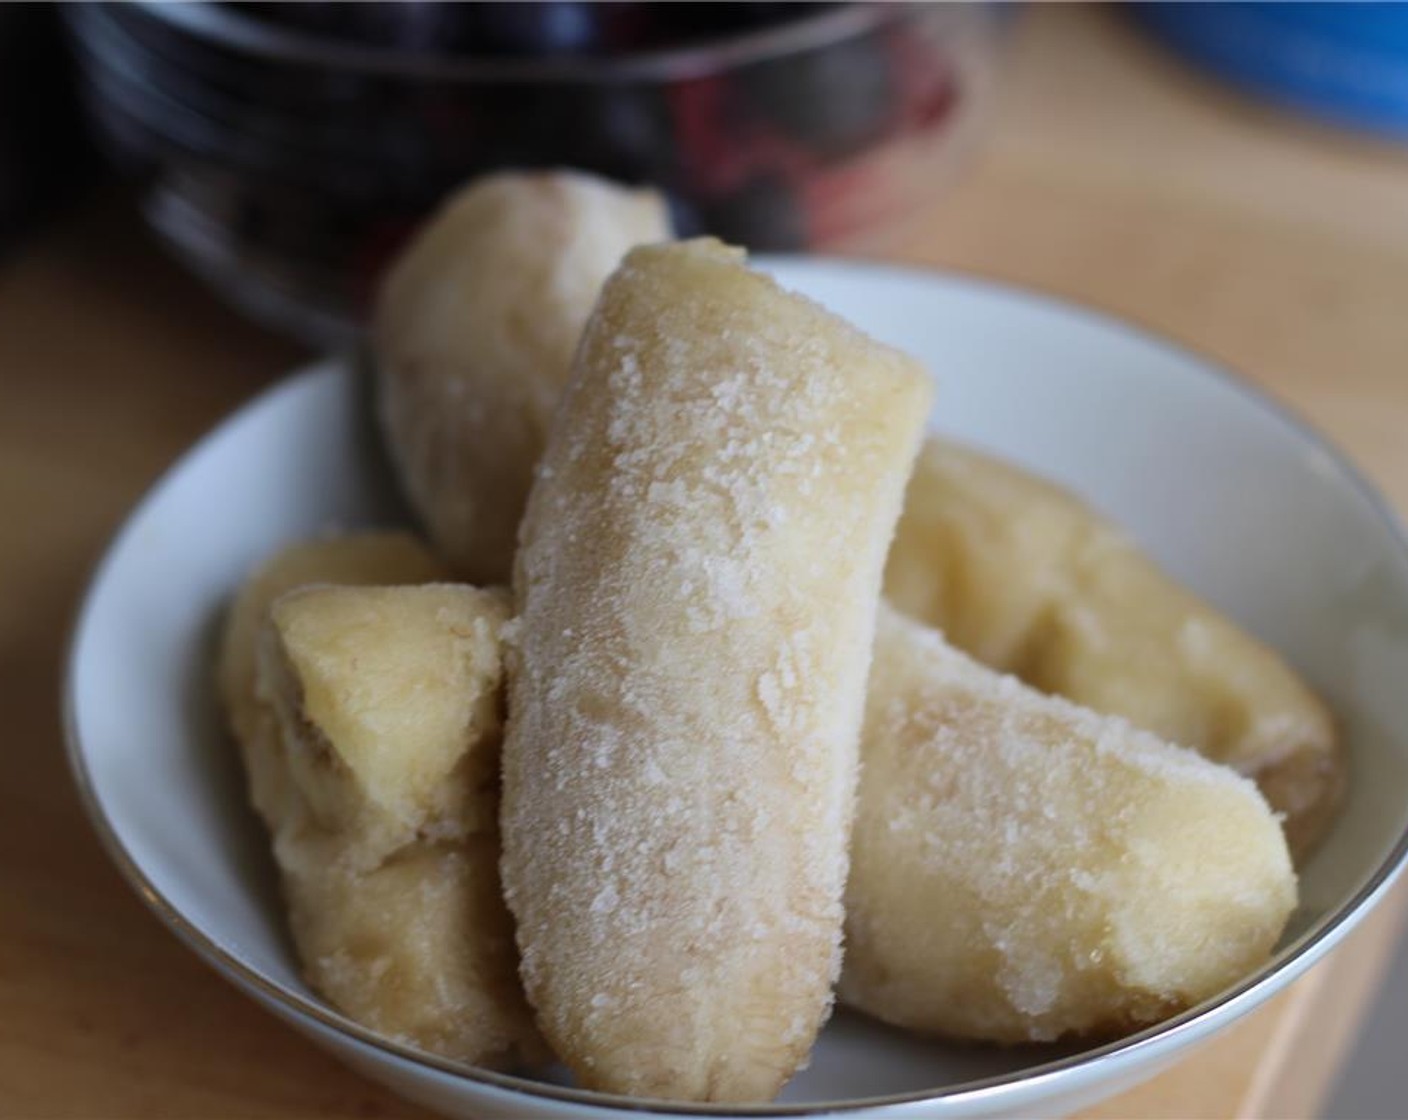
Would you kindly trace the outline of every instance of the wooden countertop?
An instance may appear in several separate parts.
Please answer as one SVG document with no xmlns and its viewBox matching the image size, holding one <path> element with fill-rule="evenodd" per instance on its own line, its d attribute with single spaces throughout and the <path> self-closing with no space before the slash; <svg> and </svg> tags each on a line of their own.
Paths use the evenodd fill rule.
<svg viewBox="0 0 1408 1120">
<path fill-rule="evenodd" d="M 154 477 L 204 429 L 302 358 L 299 349 L 237 319 L 152 248 L 124 211 L 102 203 L 0 261 L 0 612 L 0 709 L 8 719 L 8 776 L 0 796 L 0 1116 L 20 1118 L 406 1118 L 423 1114 L 341 1068 L 208 971 L 151 918 L 105 860 L 81 814 L 63 762 L 58 716 L 59 663 L 77 595 L 106 538 Z M 1250 106 L 1201 83 L 1135 36 L 1114 13 L 1055 7 L 1030 9 L 1013 42 L 994 130 L 979 160 L 888 255 L 1026 283 L 1124 315 L 1224 361 L 1303 414 L 1349 451 L 1402 512 L 1408 507 L 1408 152 L 1323 131 Z M 1344 947 L 1285 995 L 1164 1075 L 1088 1114 L 1093 1117 L 1310 1116 L 1393 946 L 1403 890 Z"/>
</svg>

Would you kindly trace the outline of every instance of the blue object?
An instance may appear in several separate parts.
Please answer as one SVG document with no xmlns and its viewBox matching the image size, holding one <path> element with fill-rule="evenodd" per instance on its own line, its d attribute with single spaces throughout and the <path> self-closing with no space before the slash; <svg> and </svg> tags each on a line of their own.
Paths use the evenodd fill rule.
<svg viewBox="0 0 1408 1120">
<path fill-rule="evenodd" d="M 1135 15 L 1150 32 L 1190 62 L 1253 93 L 1328 120 L 1408 139 L 1408 3 L 1185 3 L 1157 2 L 1134 5 Z"/>
</svg>

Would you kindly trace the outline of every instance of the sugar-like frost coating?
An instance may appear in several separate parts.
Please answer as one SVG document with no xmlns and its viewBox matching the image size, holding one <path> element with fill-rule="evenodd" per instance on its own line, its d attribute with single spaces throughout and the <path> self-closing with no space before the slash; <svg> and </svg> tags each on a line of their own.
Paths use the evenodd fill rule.
<svg viewBox="0 0 1408 1120">
<path fill-rule="evenodd" d="M 530 499 L 514 581 L 519 617 L 510 636 L 510 712 L 504 760 L 504 882 L 518 928 L 526 988 L 550 1043 L 586 1085 L 635 1095 L 706 1100 L 768 1100 L 803 1061 L 828 1010 L 838 964 L 847 835 L 853 809 L 857 742 L 882 564 L 929 401 L 929 379 L 914 363 L 743 266 L 741 253 L 708 241 L 635 249 L 608 283 L 588 327 Z"/>
<path fill-rule="evenodd" d="M 899 1026 L 966 1039 L 1014 1042 L 1129 1030 L 1152 1023 L 1219 992 L 1267 960 L 1296 902 L 1296 883 L 1282 829 L 1255 786 L 1241 775 L 1111 717 L 1102 717 L 983 667 L 947 644 L 941 635 L 884 607 L 880 615 L 862 744 L 862 775 L 846 904 L 846 964 L 839 995 L 849 1004 Z"/>
</svg>

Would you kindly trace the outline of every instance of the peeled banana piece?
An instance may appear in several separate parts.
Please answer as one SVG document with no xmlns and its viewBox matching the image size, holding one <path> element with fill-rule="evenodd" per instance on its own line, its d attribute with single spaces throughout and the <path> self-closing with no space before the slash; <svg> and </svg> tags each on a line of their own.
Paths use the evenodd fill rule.
<svg viewBox="0 0 1408 1120">
<path fill-rule="evenodd" d="M 1123 717 L 1158 736 L 1187 746 L 1254 779 L 1283 821 L 1293 853 L 1301 860 L 1314 848 L 1336 815 L 1345 785 L 1345 756 L 1326 707 L 1275 652 L 1166 576 L 1126 537 L 1067 491 L 991 456 L 931 437 L 920 454 L 887 566 L 884 591 L 899 610 L 943 631 L 951 643 L 988 665 L 1096 711 Z"/>
<path fill-rule="evenodd" d="M 518 616 L 511 636 L 509 722 L 504 758 L 504 882 L 517 927 L 525 987 L 551 1046 L 585 1086 L 640 1096 L 707 1101 L 769 1101 L 804 1060 L 828 1011 L 840 957 L 841 910 L 861 713 L 883 560 L 929 402 L 929 379 L 914 363 L 745 266 L 742 252 L 704 240 L 634 250 L 607 284 L 587 329 L 526 513 L 514 584 Z"/>
<path fill-rule="evenodd" d="M 294 785 L 306 808 L 301 824 L 278 831 L 275 845 L 296 944 L 312 984 L 346 1014 L 381 1033 L 471 1064 L 497 1067 L 541 1060 L 544 1051 L 518 981 L 512 922 L 504 905 L 498 871 L 497 768 L 502 726 L 500 632 L 508 613 L 505 595 L 447 583 L 409 587 L 358 588 L 315 586 L 293 590 L 273 603 L 260 652 L 258 690 L 275 713 Z"/>
<path fill-rule="evenodd" d="M 502 720 L 501 628 L 507 613 L 506 596 L 455 585 L 376 587 L 333 586 L 360 582 L 417 583 L 443 578 L 445 570 L 415 538 L 402 533 L 373 533 L 308 542 L 281 553 L 245 582 L 227 619 L 219 675 L 226 712 L 247 764 L 254 803 L 270 829 L 296 947 L 311 984 L 344 1014 L 389 1037 L 467 1063 L 503 1067 L 540 1061 L 546 1056 L 517 979 L 517 955 L 498 877 L 497 770 Z"/>
<path fill-rule="evenodd" d="M 462 577 L 481 585 L 507 583 L 528 489 L 583 326 L 604 280 L 633 245 L 667 239 L 671 233 L 663 199 L 653 191 L 628 189 L 580 172 L 500 173 L 475 180 L 441 207 L 394 265 L 380 293 L 374 321 L 373 343 L 382 417 L 393 462 L 433 541 Z"/>
<path fill-rule="evenodd" d="M 849 1004 L 897 1026 L 961 1039 L 1013 1043 L 1125 1032 L 1160 1020 L 1225 989 L 1267 960 L 1296 902 L 1296 882 L 1282 830 L 1263 797 L 1249 780 L 1182 747 L 1034 690 L 973 661 L 928 628 L 882 607 L 866 709 L 859 799 L 846 901 L 846 956 L 839 996 Z"/>
</svg>

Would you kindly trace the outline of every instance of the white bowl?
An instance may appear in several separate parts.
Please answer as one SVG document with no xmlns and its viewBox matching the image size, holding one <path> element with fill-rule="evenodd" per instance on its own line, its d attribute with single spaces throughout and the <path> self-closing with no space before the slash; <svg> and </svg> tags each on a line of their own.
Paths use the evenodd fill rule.
<svg viewBox="0 0 1408 1120">
<path fill-rule="evenodd" d="M 463 1117 L 592 1117 L 680 1114 L 813 1115 L 834 1110 L 858 1117 L 973 1117 L 1065 1112 L 1138 1082 L 1282 989 L 1328 950 L 1382 894 L 1405 859 L 1408 796 L 1408 547 L 1380 498 L 1321 440 L 1250 389 L 1189 354 L 1102 316 L 1036 296 L 970 280 L 813 259 L 763 262 L 782 279 L 927 362 L 940 384 L 934 427 L 1000 451 L 1075 488 L 1125 525 L 1175 574 L 1285 653 L 1335 707 L 1352 750 L 1352 789 L 1346 812 L 1303 876 L 1301 907 L 1273 961 L 1205 1005 L 1119 1042 L 1093 1047 L 982 1049 L 915 1039 L 843 1012 L 826 1028 L 810 1066 L 773 1105 L 737 1109 L 652 1105 L 470 1069 L 386 1041 L 331 1011 L 304 985 L 288 942 L 264 838 L 246 803 L 235 754 L 223 735 L 210 689 L 212 642 L 223 605 L 251 565 L 285 543 L 328 529 L 395 522 L 403 517 L 385 472 L 357 377 L 334 361 L 292 377 L 226 421 L 179 462 L 133 513 L 96 574 L 78 623 L 69 666 L 68 717 L 71 761 L 95 826 L 124 874 L 165 924 L 233 983 L 359 1070 L 423 1104 Z"/>
</svg>

